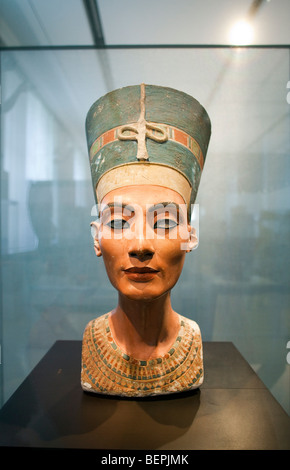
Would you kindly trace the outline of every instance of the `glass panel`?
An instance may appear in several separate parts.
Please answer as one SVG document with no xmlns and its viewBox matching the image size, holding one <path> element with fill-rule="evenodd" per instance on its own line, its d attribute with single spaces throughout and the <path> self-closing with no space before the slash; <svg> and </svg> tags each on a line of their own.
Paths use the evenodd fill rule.
<svg viewBox="0 0 290 470">
<path fill-rule="evenodd" d="M 289 394 L 290 373 L 287 361 L 289 335 L 289 257 L 290 213 L 289 200 L 290 106 L 286 99 L 289 68 L 289 51 L 283 48 L 267 49 L 169 49 L 143 49 L 8 51 L 1 53 L 2 110 L 1 123 L 1 223 L 2 327 L 1 350 L 4 403 L 56 340 L 81 339 L 84 327 L 89 320 L 108 311 L 115 306 L 116 294 L 108 280 L 101 260 L 95 257 L 90 231 L 91 213 L 94 203 L 84 130 L 85 116 L 92 103 L 106 92 L 119 87 L 143 82 L 176 88 L 195 96 L 207 109 L 212 121 L 212 137 L 197 202 L 199 206 L 199 247 L 187 257 L 182 277 L 173 291 L 173 305 L 178 312 L 196 320 L 199 324 L 205 341 L 232 341 L 286 410 L 290 411 Z"/>
</svg>

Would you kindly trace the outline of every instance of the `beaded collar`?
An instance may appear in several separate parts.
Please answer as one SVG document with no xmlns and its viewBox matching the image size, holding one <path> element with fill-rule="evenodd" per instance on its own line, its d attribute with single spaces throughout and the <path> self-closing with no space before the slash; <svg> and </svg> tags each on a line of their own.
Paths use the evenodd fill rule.
<svg viewBox="0 0 290 470">
<path fill-rule="evenodd" d="M 124 353 L 115 342 L 109 324 L 109 313 L 89 322 L 84 334 L 82 357 L 82 385 L 85 390 L 108 394 L 132 396 L 142 396 L 186 390 L 195 388 L 201 384 L 203 377 L 202 354 L 202 347 L 199 329 L 196 323 L 179 315 L 180 323 L 180 328 L 174 343 L 165 355 L 156 358 L 147 360 L 138 360 Z"/>
</svg>

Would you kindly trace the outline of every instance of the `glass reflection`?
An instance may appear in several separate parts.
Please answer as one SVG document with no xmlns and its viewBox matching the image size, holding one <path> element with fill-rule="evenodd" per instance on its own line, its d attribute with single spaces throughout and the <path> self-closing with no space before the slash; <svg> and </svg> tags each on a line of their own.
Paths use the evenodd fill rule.
<svg viewBox="0 0 290 470">
<path fill-rule="evenodd" d="M 199 246 L 186 260 L 182 276 L 173 293 L 174 308 L 199 322 L 204 341 L 232 341 L 248 361 L 285 409 L 289 412 L 289 368 L 286 359 L 289 336 L 289 277 L 290 193 L 289 188 L 290 108 L 286 98 L 288 74 L 288 50 L 232 50 L 228 49 L 157 50 L 149 51 L 123 50 L 99 51 L 22 51 L 1 53 L 2 84 L 1 187 L 2 352 L 3 403 L 57 339 L 80 339 L 87 321 L 113 308 L 115 293 L 107 281 L 102 263 L 98 263 L 94 255 L 90 226 L 93 201 L 84 131 L 85 115 L 91 103 L 104 93 L 120 86 L 145 82 L 175 87 L 198 97 L 208 110 L 213 124 L 213 138 L 198 197 L 199 211 Z"/>
</svg>

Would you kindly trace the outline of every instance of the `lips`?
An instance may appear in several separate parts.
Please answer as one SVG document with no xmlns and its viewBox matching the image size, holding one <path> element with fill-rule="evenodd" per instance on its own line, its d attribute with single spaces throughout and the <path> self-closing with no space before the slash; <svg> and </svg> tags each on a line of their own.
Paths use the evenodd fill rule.
<svg viewBox="0 0 290 470">
<path fill-rule="evenodd" d="M 159 271 L 149 267 L 132 267 L 124 270 L 124 271 L 128 278 L 136 282 L 147 282 L 153 279 Z"/>
<path fill-rule="evenodd" d="M 148 267 L 133 267 L 125 270 L 126 273 L 141 273 L 139 274 L 146 273 L 157 273 L 158 271 L 152 268 Z"/>
</svg>

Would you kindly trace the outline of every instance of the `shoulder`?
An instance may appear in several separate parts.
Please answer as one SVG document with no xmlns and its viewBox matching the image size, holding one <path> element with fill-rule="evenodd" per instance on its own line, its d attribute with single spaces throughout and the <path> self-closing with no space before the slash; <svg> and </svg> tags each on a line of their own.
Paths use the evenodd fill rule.
<svg viewBox="0 0 290 470">
<path fill-rule="evenodd" d="M 195 333 L 200 335 L 200 329 L 198 324 L 193 320 L 181 315 L 179 315 L 180 319 L 181 324 L 182 323 Z"/>
<path fill-rule="evenodd" d="M 107 321 L 109 314 L 110 313 L 106 313 L 96 318 L 91 320 L 86 326 L 84 332 L 84 337 L 88 335 L 94 330 L 98 330 L 103 327 L 104 327 Z"/>
</svg>

